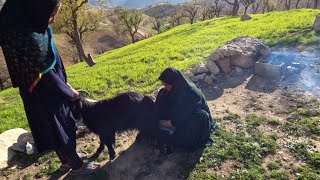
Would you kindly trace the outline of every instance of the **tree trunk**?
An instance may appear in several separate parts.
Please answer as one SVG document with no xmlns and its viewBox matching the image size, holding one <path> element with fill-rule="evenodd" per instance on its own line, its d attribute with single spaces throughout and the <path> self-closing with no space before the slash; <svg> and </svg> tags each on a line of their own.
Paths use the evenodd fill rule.
<svg viewBox="0 0 320 180">
<path fill-rule="evenodd" d="M 0 89 L 1 91 L 4 90 L 4 86 L 2 80 L 0 80 Z"/>
<path fill-rule="evenodd" d="M 190 16 L 190 23 L 193 24 L 194 22 L 194 20 L 195 16 Z"/>
<path fill-rule="evenodd" d="M 239 0 L 235 0 L 233 6 L 232 12 L 232 16 L 234 16 L 238 15 L 239 7 L 240 9 Z"/>
<path fill-rule="evenodd" d="M 90 67 L 94 65 L 95 65 L 95 63 L 90 55 L 86 56 L 84 50 L 81 40 L 79 30 L 78 28 L 77 17 L 76 13 L 73 13 L 72 16 L 72 20 L 74 35 L 73 33 L 76 48 L 77 48 L 78 53 L 80 61 L 82 62 L 85 61 Z"/>
<path fill-rule="evenodd" d="M 130 33 L 131 38 L 133 45 L 135 43 L 134 34 L 135 33 Z"/>
<path fill-rule="evenodd" d="M 317 9 L 319 1 L 320 0 L 314 0 L 314 9 Z"/>
<path fill-rule="evenodd" d="M 252 14 L 256 14 L 256 9 L 255 11 L 256 5 L 255 7 L 255 2 L 253 2 L 252 7 Z"/>
<path fill-rule="evenodd" d="M 312 1 L 310 0 L 308 0 L 307 3 L 307 8 L 311 8 Z"/>
</svg>

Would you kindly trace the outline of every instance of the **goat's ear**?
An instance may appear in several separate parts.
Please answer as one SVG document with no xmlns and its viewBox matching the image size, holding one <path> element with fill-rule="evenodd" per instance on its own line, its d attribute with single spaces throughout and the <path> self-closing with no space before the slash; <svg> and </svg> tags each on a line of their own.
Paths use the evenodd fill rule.
<svg viewBox="0 0 320 180">
<path fill-rule="evenodd" d="M 78 105 L 81 110 L 83 108 L 83 104 L 82 99 L 79 99 Z"/>
</svg>

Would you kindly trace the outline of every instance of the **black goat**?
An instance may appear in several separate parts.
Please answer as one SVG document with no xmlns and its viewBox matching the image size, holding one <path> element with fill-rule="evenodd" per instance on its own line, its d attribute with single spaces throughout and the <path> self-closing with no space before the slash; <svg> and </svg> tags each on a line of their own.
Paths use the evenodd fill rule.
<svg viewBox="0 0 320 180">
<path fill-rule="evenodd" d="M 87 126 L 89 130 L 99 135 L 100 141 L 100 146 L 97 151 L 94 157 L 97 157 L 104 149 L 104 145 L 106 145 L 109 151 L 110 159 L 115 159 L 115 152 L 112 145 L 115 145 L 115 132 L 119 132 L 131 129 L 136 129 L 140 131 L 138 139 L 144 136 L 150 136 L 148 137 L 156 136 L 158 124 L 156 120 L 155 109 L 155 104 L 151 97 L 139 93 L 133 92 L 126 92 L 115 97 L 111 99 L 108 99 L 96 102 L 90 102 L 82 98 L 73 103 L 73 113 L 76 119 L 80 119 L 82 116 L 83 123 Z"/>
</svg>

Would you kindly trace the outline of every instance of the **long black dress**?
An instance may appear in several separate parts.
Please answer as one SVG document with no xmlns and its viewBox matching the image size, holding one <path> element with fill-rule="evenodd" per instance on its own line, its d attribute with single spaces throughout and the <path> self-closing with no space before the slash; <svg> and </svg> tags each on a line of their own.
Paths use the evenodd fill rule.
<svg viewBox="0 0 320 180">
<path fill-rule="evenodd" d="M 56 66 L 42 77 L 32 93 L 28 92 L 27 88 L 20 88 L 20 94 L 23 101 L 25 110 L 31 131 L 35 140 L 36 145 L 39 151 L 51 150 L 56 149 L 62 145 L 70 143 L 75 147 L 75 134 L 76 130 L 75 121 L 70 110 L 68 100 L 72 98 L 73 94 L 70 88 L 66 83 L 66 74 L 60 56 L 58 56 Z M 72 138 L 72 142 L 67 142 Z"/>
<path fill-rule="evenodd" d="M 71 165 L 73 169 L 81 168 L 82 162 L 76 152 L 76 129 L 75 122 L 68 104 L 73 97 L 72 89 L 68 85 L 65 70 L 59 54 L 55 47 L 52 38 L 52 31 L 48 24 L 49 18 L 58 4 L 60 0 L 8 0 L 4 5 L 0 13 L 0 45 L 3 51 L 10 76 L 14 87 L 18 87 L 22 98 L 29 125 L 38 151 L 41 152 L 48 150 L 55 150 L 63 164 L 67 164 Z"/>
</svg>

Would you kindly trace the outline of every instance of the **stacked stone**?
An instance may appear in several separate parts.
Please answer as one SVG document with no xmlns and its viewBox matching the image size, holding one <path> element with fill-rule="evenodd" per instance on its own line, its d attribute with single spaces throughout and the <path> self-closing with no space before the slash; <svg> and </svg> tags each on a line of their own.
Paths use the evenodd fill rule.
<svg viewBox="0 0 320 180">
<path fill-rule="evenodd" d="M 218 75 L 222 75 L 227 74 L 234 70 L 238 73 L 242 72 L 242 69 L 254 67 L 255 63 L 256 62 L 266 57 L 270 53 L 270 49 L 264 41 L 251 37 L 245 36 L 243 37 L 238 37 L 233 40 L 229 42 L 225 45 L 220 47 L 210 55 L 205 63 L 200 63 L 185 73 L 193 82 L 200 83 L 204 83 L 207 85 L 212 85 Z"/>
</svg>

